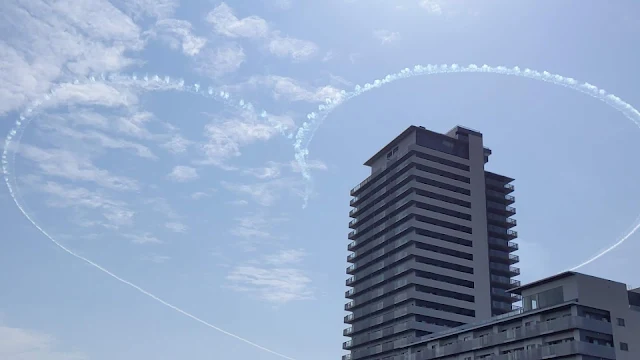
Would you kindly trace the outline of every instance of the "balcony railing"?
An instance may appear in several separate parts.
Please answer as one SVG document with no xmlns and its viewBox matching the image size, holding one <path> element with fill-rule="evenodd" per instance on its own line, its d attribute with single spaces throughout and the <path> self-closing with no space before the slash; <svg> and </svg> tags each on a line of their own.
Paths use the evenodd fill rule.
<svg viewBox="0 0 640 360">
<path fill-rule="evenodd" d="M 350 340 L 343 343 L 343 349 L 348 349 L 352 346 L 353 342 Z"/>
<path fill-rule="evenodd" d="M 342 360 L 351 360 L 352 358 L 351 354 L 347 354 L 342 356 Z"/>
<path fill-rule="evenodd" d="M 517 243 L 506 240 L 493 237 L 490 236 L 488 239 L 489 245 L 498 248 L 502 249 L 506 249 L 510 252 L 516 251 L 519 247 Z"/>
<path fill-rule="evenodd" d="M 345 310 L 351 309 L 355 304 L 355 302 L 353 301 L 351 301 L 345 304 Z"/>
<path fill-rule="evenodd" d="M 491 288 L 491 293 L 496 296 L 509 299 L 509 301 L 514 302 L 521 300 L 522 297 L 520 295 L 506 292 L 505 290 L 496 288 Z M 511 309 L 511 308 L 512 307 L 508 308 Z"/>
<path fill-rule="evenodd" d="M 349 254 L 347 258 L 347 261 L 351 261 L 357 256 L 355 252 L 350 254 Z"/>
<path fill-rule="evenodd" d="M 492 262 L 490 262 L 490 269 L 503 272 L 509 273 L 515 276 L 520 274 L 520 269 L 516 267 Z"/>
<path fill-rule="evenodd" d="M 345 297 L 349 297 L 353 295 L 355 293 L 355 289 L 353 288 L 345 292 Z"/>
<path fill-rule="evenodd" d="M 353 331 L 353 327 L 350 327 L 343 330 L 343 336 L 346 336 L 352 333 Z"/>
<path fill-rule="evenodd" d="M 346 285 L 348 286 L 354 282 L 356 280 L 356 276 L 352 276 L 346 280 Z"/>
<path fill-rule="evenodd" d="M 352 274 L 356 267 L 356 265 L 354 264 L 350 266 L 346 269 L 347 274 Z"/>
<path fill-rule="evenodd" d="M 353 321 L 354 317 L 354 315 L 353 314 L 349 314 L 344 317 L 344 321 L 345 323 L 349 323 L 349 322 Z"/>
<path fill-rule="evenodd" d="M 490 278 L 491 282 L 494 284 L 501 284 L 505 286 L 510 288 L 519 287 L 522 283 L 518 280 L 512 279 L 508 277 L 504 276 L 494 275 L 492 274 Z"/>
<path fill-rule="evenodd" d="M 506 184 L 500 182 L 492 179 L 486 178 L 485 183 L 486 181 L 486 185 L 496 188 L 503 189 L 509 192 L 511 192 L 515 189 L 513 185 L 508 183 Z"/>
</svg>

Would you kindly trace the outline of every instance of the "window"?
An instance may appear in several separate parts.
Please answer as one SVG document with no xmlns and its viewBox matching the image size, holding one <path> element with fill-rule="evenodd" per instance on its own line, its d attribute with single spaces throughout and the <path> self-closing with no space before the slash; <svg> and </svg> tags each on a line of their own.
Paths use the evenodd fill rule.
<svg viewBox="0 0 640 360">
<path fill-rule="evenodd" d="M 627 343 L 621 342 L 620 345 L 620 349 L 624 351 L 629 351 L 629 347 Z"/>
<path fill-rule="evenodd" d="M 617 322 L 618 326 L 624 327 L 626 326 L 625 321 L 623 318 L 617 318 Z"/>
<path fill-rule="evenodd" d="M 465 357 L 464 360 L 471 360 L 473 359 L 469 356 L 467 357 Z"/>
</svg>

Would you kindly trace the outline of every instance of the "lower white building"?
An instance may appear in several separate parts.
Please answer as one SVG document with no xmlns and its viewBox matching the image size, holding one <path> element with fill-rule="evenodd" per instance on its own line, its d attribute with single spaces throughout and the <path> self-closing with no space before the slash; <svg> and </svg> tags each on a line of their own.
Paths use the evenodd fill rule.
<svg viewBox="0 0 640 360">
<path fill-rule="evenodd" d="M 640 360 L 640 288 L 629 291 L 625 284 L 574 272 L 565 272 L 560 274 L 509 290 L 513 294 L 522 295 L 522 306 L 519 310 L 478 323 L 470 324 L 420 338 L 382 360 L 428 360 L 432 359 L 447 360 L 537 360 L 545 359 L 582 360 Z"/>
</svg>

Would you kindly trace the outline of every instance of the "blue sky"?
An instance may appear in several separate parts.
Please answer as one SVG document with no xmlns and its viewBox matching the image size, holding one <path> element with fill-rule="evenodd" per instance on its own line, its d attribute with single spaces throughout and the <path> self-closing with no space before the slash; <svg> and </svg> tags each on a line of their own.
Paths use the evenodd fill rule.
<svg viewBox="0 0 640 360">
<path fill-rule="evenodd" d="M 307 208 L 302 207 L 306 184 L 294 159 L 293 140 L 288 138 L 323 99 L 415 64 L 469 63 L 526 67 L 574 77 L 606 89 L 633 105 L 640 104 L 638 87 L 640 54 L 633 46 L 640 32 L 636 18 L 640 4 L 631 0 L 613 2 L 551 1 L 325 1 L 271 0 L 262 2 L 228 1 L 128 0 L 6 1 L 0 3 L 0 129 L 7 134 L 22 111 L 60 84 L 102 73 L 168 76 L 248 100 L 256 107 L 250 112 L 204 96 L 176 90 L 151 91 L 149 85 L 130 86 L 123 80 L 65 85 L 32 118 L 19 143 L 10 148 L 15 155 L 14 193 L 31 218 L 61 244 L 185 311 L 237 335 L 295 359 L 322 360 L 341 356 L 346 257 L 349 190 L 369 174 L 361 163 L 409 125 L 421 125 L 440 132 L 459 124 L 480 130 L 493 154 L 487 169 L 515 177 L 522 280 L 528 281 L 574 266 L 615 242 L 635 222 L 639 212 L 638 127 L 606 104 L 569 89 L 533 80 L 492 74 L 446 74 L 400 80 L 341 104 L 324 122 L 309 145 L 313 192 Z M 274 359 L 278 357 L 216 331 L 173 310 L 62 251 L 27 221 L 4 186 L 0 195 L 0 357 L 19 360 L 194 359 L 209 358 Z M 639 286 L 634 254 L 640 253 L 640 238 L 636 236 L 580 271 Z"/>
</svg>

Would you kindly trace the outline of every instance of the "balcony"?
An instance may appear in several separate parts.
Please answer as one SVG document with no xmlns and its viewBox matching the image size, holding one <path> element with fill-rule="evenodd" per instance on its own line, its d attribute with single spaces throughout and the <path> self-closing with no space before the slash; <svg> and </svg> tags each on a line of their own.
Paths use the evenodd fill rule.
<svg viewBox="0 0 640 360">
<path fill-rule="evenodd" d="M 355 289 L 353 288 L 345 292 L 345 297 L 348 298 L 355 294 Z"/>
<path fill-rule="evenodd" d="M 347 260 L 348 262 L 352 262 L 355 258 L 357 256 L 355 252 L 350 254 L 349 254 L 347 258 Z"/>
<path fill-rule="evenodd" d="M 356 276 L 352 276 L 346 280 L 346 286 L 348 286 L 352 284 L 356 279 Z"/>
<path fill-rule="evenodd" d="M 345 304 L 344 308 L 346 309 L 344 310 L 348 310 L 352 308 L 355 304 L 355 303 L 353 300 Z"/>
<path fill-rule="evenodd" d="M 487 211 L 493 213 L 494 213 L 508 217 L 512 216 L 516 214 L 516 209 L 513 207 L 491 201 L 486 201 L 487 207 Z"/>
<path fill-rule="evenodd" d="M 489 251 L 489 256 L 490 260 L 497 262 L 504 263 L 511 265 L 515 264 L 519 262 L 519 256 L 511 254 L 508 253 L 508 252 L 491 249 Z"/>
<path fill-rule="evenodd" d="M 352 241 L 348 246 L 348 250 L 352 250 L 358 243 L 358 241 Z"/>
<path fill-rule="evenodd" d="M 520 295 L 509 293 L 502 289 L 495 288 L 491 288 L 491 292 L 493 296 L 499 298 L 496 300 L 511 303 L 513 303 L 521 300 L 522 298 Z"/>
<path fill-rule="evenodd" d="M 519 280 L 512 279 L 508 277 L 504 276 L 495 275 L 491 275 L 490 278 L 491 285 L 503 288 L 509 289 L 513 288 L 518 287 L 522 284 Z"/>
<path fill-rule="evenodd" d="M 349 216 L 351 217 L 355 216 L 354 215 L 359 209 L 360 208 L 356 207 L 352 209 L 351 209 L 349 213 Z"/>
<path fill-rule="evenodd" d="M 347 274 L 351 274 L 355 271 L 356 267 L 356 266 L 357 265 L 353 264 L 347 268 L 346 271 Z"/>
<path fill-rule="evenodd" d="M 487 220 L 489 224 L 491 224 L 506 228 L 511 228 L 517 226 L 517 221 L 514 219 L 509 218 L 503 215 L 498 215 L 493 213 L 487 212 Z"/>
<path fill-rule="evenodd" d="M 348 239 L 353 239 L 358 232 L 356 228 L 355 230 L 352 230 L 348 235 Z"/>
<path fill-rule="evenodd" d="M 493 179 L 487 178 L 485 180 L 486 187 L 506 194 L 513 192 L 515 189 L 513 185 L 511 184 L 505 184 Z"/>
<path fill-rule="evenodd" d="M 353 331 L 353 327 L 350 327 L 343 330 L 343 336 L 347 336 L 351 334 Z"/>
<path fill-rule="evenodd" d="M 350 340 L 343 343 L 343 349 L 346 350 L 350 349 L 352 346 L 353 342 Z"/>
<path fill-rule="evenodd" d="M 518 237 L 518 233 L 516 231 L 497 226 L 489 224 L 487 227 L 488 231 L 491 235 L 496 236 L 500 238 L 508 240 L 512 240 Z"/>
<path fill-rule="evenodd" d="M 489 236 L 488 240 L 489 246 L 489 247 L 494 249 L 507 251 L 510 252 L 517 251 L 519 247 L 517 243 L 506 240 L 493 237 Z"/>
<path fill-rule="evenodd" d="M 351 354 L 347 354 L 342 356 L 342 360 L 351 360 L 352 358 Z"/>
<path fill-rule="evenodd" d="M 508 205 L 515 203 L 515 197 L 510 195 L 506 195 L 506 194 L 491 190 L 486 190 L 486 195 L 488 200 L 489 198 L 490 200 L 501 204 Z"/>
<path fill-rule="evenodd" d="M 349 314 L 344 317 L 344 321 L 345 323 L 349 323 L 353 322 L 354 318 L 354 315 L 353 314 Z"/>
<path fill-rule="evenodd" d="M 353 229 L 357 223 L 358 221 L 357 217 L 356 219 L 351 220 L 348 225 L 349 228 Z"/>
<path fill-rule="evenodd" d="M 490 262 L 490 268 L 492 273 L 498 273 L 505 274 L 510 277 L 518 276 L 520 273 L 520 269 L 516 267 L 498 263 Z"/>
</svg>

